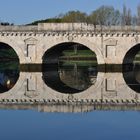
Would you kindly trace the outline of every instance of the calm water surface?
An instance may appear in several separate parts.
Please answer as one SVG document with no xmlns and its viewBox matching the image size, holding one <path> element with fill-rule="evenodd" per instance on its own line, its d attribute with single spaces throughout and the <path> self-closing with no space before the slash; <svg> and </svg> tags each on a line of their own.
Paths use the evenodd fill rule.
<svg viewBox="0 0 140 140">
<path fill-rule="evenodd" d="M 20 110 L 20 111 L 5 110 L 1 110 L 0 113 L 0 122 L 1 126 L 0 131 L 0 135 L 2 140 L 12 140 L 10 139 L 18 140 L 18 139 L 22 140 L 29 139 L 38 140 L 42 139 L 59 140 L 57 139 L 66 140 L 90 140 L 92 139 L 99 140 L 103 139 L 104 140 L 112 139 L 117 140 L 125 140 L 123 139 L 130 140 L 139 140 L 140 138 L 139 127 L 140 129 L 140 112 L 132 111 L 124 112 L 126 111 L 96 111 L 85 113 L 44 113 L 33 111 Z"/>
<path fill-rule="evenodd" d="M 0 140 L 46 140 L 44 139 L 52 140 L 113 140 L 140 140 L 140 112 L 138 111 L 97 111 L 93 111 L 81 113 L 60 113 L 56 112 L 50 113 L 44 112 L 40 112 L 36 110 L 14 110 L 6 109 L 8 110 L 0 109 Z M 97 66 L 89 61 L 80 63 L 81 62 L 71 62 L 68 61 L 57 64 L 46 64 L 50 67 L 45 67 L 42 76 L 45 84 L 51 88 L 60 92 L 65 93 L 69 93 L 74 94 L 85 90 L 92 86 L 96 83 L 96 79 L 98 75 L 98 71 Z M 4 92 L 8 91 L 12 88 L 17 84 L 20 73 L 18 65 L 18 61 L 14 62 L 15 66 L 5 59 L 6 63 L 0 63 L 0 93 L 5 94 Z M 140 94 L 140 75 L 139 66 L 135 66 L 133 70 L 123 73 L 123 76 L 127 86 L 128 86 L 134 91 Z"/>
</svg>

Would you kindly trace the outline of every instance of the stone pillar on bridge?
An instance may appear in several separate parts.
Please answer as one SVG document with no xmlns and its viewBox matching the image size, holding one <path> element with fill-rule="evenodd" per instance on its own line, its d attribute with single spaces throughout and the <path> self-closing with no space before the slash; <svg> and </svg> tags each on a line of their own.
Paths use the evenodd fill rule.
<svg viewBox="0 0 140 140">
<path fill-rule="evenodd" d="M 117 40 L 110 38 L 103 41 L 105 42 L 103 43 L 104 45 L 104 49 L 103 47 L 104 53 L 105 63 L 108 64 L 113 64 L 118 63 L 114 60 L 116 60 L 116 52 Z"/>
<path fill-rule="evenodd" d="M 26 59 L 27 63 L 35 63 L 36 61 L 37 54 L 36 49 L 37 45 L 36 47 L 37 41 L 37 40 L 33 38 L 29 38 L 25 40 L 24 39 L 25 42 L 26 48 L 26 52 L 25 56 L 26 54 Z"/>
</svg>

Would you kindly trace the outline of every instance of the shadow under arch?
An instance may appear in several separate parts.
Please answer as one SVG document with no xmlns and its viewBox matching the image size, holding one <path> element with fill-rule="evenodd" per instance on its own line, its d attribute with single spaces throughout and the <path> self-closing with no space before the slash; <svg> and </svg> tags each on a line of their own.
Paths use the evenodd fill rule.
<svg viewBox="0 0 140 140">
<path fill-rule="evenodd" d="M 96 54 L 87 47 L 81 44 L 74 42 L 65 42 L 56 45 L 46 51 L 43 57 L 43 63 L 42 67 L 43 73 L 43 81 L 44 81 L 46 85 L 55 90 L 62 93 L 68 93 L 66 94 L 72 93 L 70 94 L 78 93 L 85 90 L 86 89 L 80 89 L 74 88 L 70 86 L 64 82 L 63 83 L 62 79 L 60 75 L 61 75 L 64 67 L 63 68 L 63 63 L 64 62 L 60 61 L 60 57 L 64 60 L 67 58 L 62 57 L 62 52 L 66 50 L 73 50 L 77 51 L 78 48 L 78 50 L 82 50 L 86 49 L 89 50 L 93 53 Z M 97 77 L 97 66 L 95 71 L 95 69 L 91 67 L 91 70 L 89 67 L 89 70 L 92 74 L 93 70 L 95 74 Z M 71 67 L 72 66 L 67 66 L 67 69 L 65 66 L 65 70 L 68 69 L 68 71 Z M 95 54 L 95 60 L 97 63 L 97 59 Z M 65 78 L 67 74 L 67 78 L 69 74 L 70 73 L 65 74 Z M 75 69 L 77 69 L 77 67 L 75 64 Z M 75 58 L 71 58 L 74 60 L 75 62 Z M 84 73 L 85 71 L 81 72 Z M 76 46 L 77 48 L 74 47 Z"/>
<path fill-rule="evenodd" d="M 17 81 L 19 77 L 19 71 L 20 73 L 19 66 L 19 58 L 16 52 L 10 45 L 3 42 L 0 42 L 0 93 L 3 93 L 8 91 L 13 88 Z"/>
<path fill-rule="evenodd" d="M 133 46 L 126 54 L 123 61 L 123 76 L 126 83 L 132 90 L 138 93 L 140 93 L 140 64 L 136 64 L 134 61 L 135 57 L 138 53 L 140 50 L 140 44 L 136 44 L 138 45 Z"/>
<path fill-rule="evenodd" d="M 125 54 L 125 56 L 123 60 L 123 64 L 124 66 L 127 65 L 132 65 L 135 57 L 136 55 L 140 50 L 140 44 L 138 44 L 134 46 Z"/>
</svg>

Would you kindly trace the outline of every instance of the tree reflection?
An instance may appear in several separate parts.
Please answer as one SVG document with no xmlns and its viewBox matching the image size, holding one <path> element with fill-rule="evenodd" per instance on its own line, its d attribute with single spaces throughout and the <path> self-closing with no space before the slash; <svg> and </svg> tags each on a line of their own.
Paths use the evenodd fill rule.
<svg viewBox="0 0 140 140">
<path fill-rule="evenodd" d="M 95 84 L 97 75 L 97 67 L 94 65 L 93 65 L 86 63 L 86 65 L 84 66 L 80 66 L 79 64 L 75 63 L 71 64 L 68 63 L 66 64 L 62 62 L 61 62 L 57 65 L 44 65 L 43 78 L 44 81 L 47 85 L 48 86 L 57 91 L 64 93 L 71 93 L 71 94 L 80 92 L 85 90 L 89 88 L 90 86 Z"/>
<path fill-rule="evenodd" d="M 70 64 L 67 63 L 66 67 L 63 63 L 59 66 L 59 74 L 61 81 L 67 85 L 68 86 L 72 88 L 76 89 L 80 91 L 82 91 L 88 88 L 95 83 L 97 75 L 97 68 L 94 66 L 90 65 L 84 66 L 80 66 L 76 63 Z"/>
</svg>

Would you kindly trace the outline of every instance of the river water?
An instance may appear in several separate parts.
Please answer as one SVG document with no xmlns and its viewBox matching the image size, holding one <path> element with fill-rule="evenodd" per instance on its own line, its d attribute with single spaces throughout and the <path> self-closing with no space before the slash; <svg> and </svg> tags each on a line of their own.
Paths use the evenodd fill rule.
<svg viewBox="0 0 140 140">
<path fill-rule="evenodd" d="M 19 60 L 14 59 L 12 62 L 7 59 L 0 62 L 0 138 L 3 140 L 43 140 L 47 139 L 52 140 L 109 140 L 140 140 L 140 135 L 139 131 L 140 125 L 140 103 L 139 105 L 140 97 L 140 68 L 138 63 L 131 66 L 127 66 L 119 71 L 107 72 L 104 70 L 100 71 L 99 66 L 92 60 L 80 61 L 72 60 L 74 61 L 62 60 L 56 63 L 48 63 L 42 66 L 42 64 L 33 67 L 33 65 L 21 66 L 19 64 Z M 48 101 L 40 104 L 37 103 L 38 100 Z M 61 104 L 60 101 L 64 101 Z"/>
<path fill-rule="evenodd" d="M 1 133 L 1 139 L 5 140 L 9 140 L 13 139 L 18 140 L 18 139 L 22 140 L 29 139 L 37 140 L 44 139 L 56 140 L 60 139 L 75 140 L 79 139 L 80 140 L 88 140 L 92 139 L 99 140 L 103 139 L 104 140 L 112 139 L 117 140 L 125 140 L 123 139 L 132 140 L 139 140 L 140 135 L 139 131 L 140 125 L 139 119 L 140 121 L 140 113 L 137 111 L 95 111 L 83 113 L 54 113 L 40 112 L 28 110 L 0 110 L 0 118 L 1 130 L 0 135 Z"/>
<path fill-rule="evenodd" d="M 35 107 L 32 105 L 28 106 L 2 104 L 0 107 L 0 122 L 1 126 L 0 131 L 0 136 L 2 140 L 10 140 L 15 139 L 26 140 L 30 139 L 37 140 L 45 139 L 54 140 L 62 139 L 69 140 L 92 140 L 90 139 L 99 140 L 103 139 L 106 140 L 110 139 L 119 140 L 125 140 L 123 139 L 132 140 L 139 140 L 140 136 L 139 130 L 140 126 L 140 115 L 138 107 L 122 107 L 121 106 L 116 108 L 111 107 L 105 108 L 102 104 L 100 107 L 90 106 L 74 106 L 66 106 L 54 105 L 56 106 L 48 105 L 44 105 L 43 107 L 38 105 Z M 48 87 L 64 94 L 78 94 L 83 91 L 88 89 L 96 84 L 99 73 L 98 68 L 93 64 L 89 62 L 80 64 L 81 63 L 66 62 L 68 63 L 61 63 L 56 66 L 51 65 L 51 66 L 46 68 L 43 72 L 39 72 L 44 82 Z M 1 66 L 0 75 L 0 89 L 1 95 L 8 94 L 8 92 L 18 84 L 18 78 L 22 75 L 17 65 L 13 66 L 9 61 L 7 65 Z M 107 75 L 115 75 L 110 77 L 114 77 L 115 81 L 121 74 L 125 82 L 124 86 L 129 88 L 125 92 L 132 91 L 136 92 L 136 95 L 140 93 L 140 86 L 139 69 L 134 67 L 133 71 L 129 71 L 122 73 L 107 73 Z M 112 90 L 109 94 L 114 95 Z M 117 90 L 119 95 L 119 86 Z M 115 96 L 110 99 L 116 98 Z M 28 74 L 31 72 L 25 72 Z M 102 75 L 105 75 L 102 71 Z M 112 85 L 113 88 L 113 82 Z"/>
</svg>

